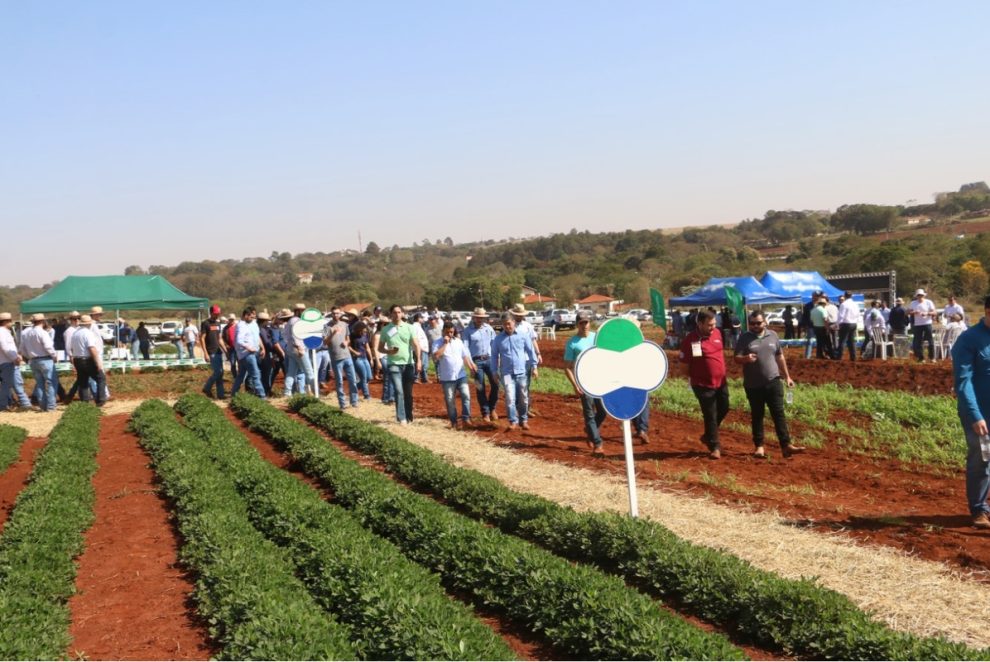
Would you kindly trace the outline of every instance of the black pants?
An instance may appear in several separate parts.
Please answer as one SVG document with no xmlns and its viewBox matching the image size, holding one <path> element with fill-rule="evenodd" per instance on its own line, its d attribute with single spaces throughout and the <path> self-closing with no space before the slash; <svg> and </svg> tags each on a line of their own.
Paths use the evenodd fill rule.
<svg viewBox="0 0 990 662">
<path fill-rule="evenodd" d="M 719 439 L 719 427 L 729 410 L 729 395 L 728 384 L 724 383 L 720 388 L 711 388 L 692 386 L 702 412 L 704 423 L 704 431 L 703 440 L 712 452 L 720 448 Z"/>
<path fill-rule="evenodd" d="M 928 350 L 928 358 L 934 361 L 934 344 L 931 325 L 923 325 L 919 326 L 912 326 L 913 343 L 913 350 L 916 360 L 923 361 L 923 345 L 927 342 Z"/>
<path fill-rule="evenodd" d="M 827 327 L 813 327 L 816 341 L 816 357 L 820 359 L 825 358 L 832 359 L 834 354 L 831 337 Z"/>
<path fill-rule="evenodd" d="M 93 399 L 98 405 L 102 405 L 105 401 L 106 387 L 106 379 L 104 371 L 98 369 L 95 359 L 88 357 L 83 358 L 75 358 L 74 363 L 77 373 L 77 378 L 79 389 L 80 399 L 85 402 Z M 96 394 L 91 394 L 90 389 L 90 378 L 96 381 Z"/>
<path fill-rule="evenodd" d="M 857 333 L 856 334 L 857 326 L 855 323 L 843 323 L 839 325 L 839 336 L 838 347 L 835 354 L 836 359 L 841 359 L 844 347 L 848 347 L 851 360 L 855 361 L 855 345 Z"/>
<path fill-rule="evenodd" d="M 782 448 L 790 445 L 790 438 L 785 416 L 784 405 L 784 382 L 778 377 L 765 386 L 753 388 L 746 387 L 745 391 L 751 410 L 751 427 L 754 446 L 758 448 L 764 446 L 764 425 L 765 409 L 769 408 L 779 442 Z"/>
</svg>

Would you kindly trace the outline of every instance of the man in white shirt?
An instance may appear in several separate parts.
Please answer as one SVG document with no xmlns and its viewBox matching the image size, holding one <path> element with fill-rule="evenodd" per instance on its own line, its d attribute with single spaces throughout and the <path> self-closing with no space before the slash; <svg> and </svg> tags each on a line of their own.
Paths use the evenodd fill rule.
<svg viewBox="0 0 990 662">
<path fill-rule="evenodd" d="M 51 336 L 44 328 L 45 318 L 43 314 L 37 313 L 31 316 L 32 326 L 22 332 L 20 352 L 28 361 L 37 384 L 41 391 L 39 404 L 42 410 L 49 411 L 55 411 L 57 407 L 55 383 L 52 378 L 56 354 Z"/>
<path fill-rule="evenodd" d="M 966 317 L 963 309 L 953 294 L 948 297 L 948 302 L 942 313 L 943 323 L 948 324 L 952 319 L 953 315 L 958 315 L 965 324 Z"/>
<path fill-rule="evenodd" d="M 187 348 L 188 356 L 191 359 L 196 357 L 194 351 L 199 339 L 199 330 L 191 319 L 185 319 L 185 326 L 182 332 L 183 338 Z"/>
<path fill-rule="evenodd" d="M 934 303 L 928 299 L 925 290 L 920 288 L 915 292 L 915 297 L 909 306 L 909 313 L 912 319 L 913 351 L 918 362 L 923 362 L 923 344 L 927 343 L 929 360 L 934 361 L 934 343 L 932 331 L 933 320 L 937 315 Z"/>
<path fill-rule="evenodd" d="M 70 349 L 77 377 L 81 400 L 85 402 L 93 399 L 98 407 L 102 407 L 106 401 L 106 379 L 103 364 L 103 356 L 98 339 L 99 334 L 92 328 L 93 320 L 90 315 L 82 315 L 79 322 L 79 326 L 72 336 Z M 95 382 L 95 390 L 90 386 Z"/>
<path fill-rule="evenodd" d="M 844 346 L 848 347 L 850 360 L 855 362 L 855 346 L 857 338 L 857 326 L 861 318 L 859 307 L 857 302 L 853 300 L 852 293 L 847 290 L 844 294 L 844 299 L 838 309 L 837 320 L 839 332 L 836 360 L 841 360 Z"/>
<path fill-rule="evenodd" d="M 6 411 L 10 403 L 10 394 L 13 390 L 21 412 L 31 410 L 31 403 L 24 390 L 20 372 L 20 366 L 23 360 L 17 349 L 11 328 L 13 323 L 11 314 L 3 311 L 0 315 L 0 412 Z"/>
</svg>

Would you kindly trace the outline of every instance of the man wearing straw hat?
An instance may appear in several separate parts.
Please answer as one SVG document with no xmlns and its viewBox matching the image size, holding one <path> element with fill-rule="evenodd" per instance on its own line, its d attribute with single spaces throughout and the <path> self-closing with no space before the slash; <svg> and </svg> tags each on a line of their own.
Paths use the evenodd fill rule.
<svg viewBox="0 0 990 662">
<path fill-rule="evenodd" d="M 495 331 L 488 322 L 488 313 L 484 308 L 478 307 L 473 310 L 471 317 L 471 323 L 462 332 L 462 338 L 476 367 L 474 374 L 477 397 L 483 420 L 487 422 L 499 419 L 496 410 L 499 394 L 499 380 L 492 368 L 491 355 L 492 344 L 496 336 Z M 486 378 L 489 386 L 486 392 Z"/>
<path fill-rule="evenodd" d="M 32 326 L 22 333 L 20 350 L 22 355 L 27 358 L 36 382 L 41 390 L 41 400 L 39 404 L 44 411 L 53 411 L 57 408 L 56 399 L 56 389 L 52 376 L 56 354 L 52 338 L 44 328 L 45 316 L 40 313 L 36 313 L 31 316 Z"/>
<path fill-rule="evenodd" d="M 82 315 L 79 322 L 79 327 L 72 337 L 72 343 L 73 363 L 76 371 L 80 394 L 80 399 L 85 402 L 95 400 L 97 407 L 102 407 L 106 400 L 106 380 L 103 365 L 103 355 L 97 342 L 98 333 L 92 328 L 93 318 L 89 315 Z M 95 392 L 91 392 L 91 386 L 95 381 Z"/>
<path fill-rule="evenodd" d="M 2 312 L 0 316 L 0 412 L 6 411 L 10 403 L 10 394 L 12 390 L 17 398 L 20 411 L 28 411 L 32 408 L 30 401 L 24 390 L 23 383 L 20 373 L 20 366 L 23 360 L 17 349 L 11 329 L 13 321 L 10 312 Z"/>
</svg>

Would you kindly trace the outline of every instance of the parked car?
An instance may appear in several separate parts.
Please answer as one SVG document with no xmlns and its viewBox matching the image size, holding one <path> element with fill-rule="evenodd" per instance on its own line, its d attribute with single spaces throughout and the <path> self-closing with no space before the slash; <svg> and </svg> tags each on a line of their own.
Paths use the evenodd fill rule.
<svg viewBox="0 0 990 662">
<path fill-rule="evenodd" d="M 467 311 L 450 311 L 449 315 L 452 322 L 459 323 L 463 327 L 468 327 L 471 323 L 471 312 Z"/>
<path fill-rule="evenodd" d="M 155 339 L 161 335 L 161 322 L 158 320 L 149 320 L 145 322 L 145 327 L 150 335 L 151 339 Z"/>
<path fill-rule="evenodd" d="M 540 312 L 536 311 L 528 311 L 526 314 L 524 319 L 534 326 L 539 326 L 543 324 L 543 316 Z"/>
<path fill-rule="evenodd" d="M 112 323 L 101 323 L 103 322 L 95 324 L 97 333 L 98 332 L 104 343 L 115 343 L 116 324 Z"/>
<path fill-rule="evenodd" d="M 551 326 L 556 329 L 567 328 L 572 328 L 576 327 L 576 313 L 570 310 L 556 308 L 558 309 L 548 309 L 545 313 L 543 319 L 543 324 L 547 326 Z"/>
<path fill-rule="evenodd" d="M 170 339 L 181 335 L 183 328 L 183 323 L 178 320 L 169 320 L 162 323 L 160 327 L 159 336 L 165 339 Z"/>
<path fill-rule="evenodd" d="M 623 317 L 640 321 L 648 321 L 652 319 L 652 314 L 649 310 L 643 309 L 630 309 L 621 316 Z"/>
</svg>

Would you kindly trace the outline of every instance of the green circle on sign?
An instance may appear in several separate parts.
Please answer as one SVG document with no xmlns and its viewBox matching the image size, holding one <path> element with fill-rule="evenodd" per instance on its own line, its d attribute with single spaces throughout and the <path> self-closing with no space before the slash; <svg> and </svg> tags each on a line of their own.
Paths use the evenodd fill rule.
<svg viewBox="0 0 990 662">
<path fill-rule="evenodd" d="M 612 319 L 604 323 L 597 332 L 595 346 L 617 352 L 623 352 L 642 343 L 644 338 L 640 328 L 632 321 L 625 319 Z"/>
</svg>

